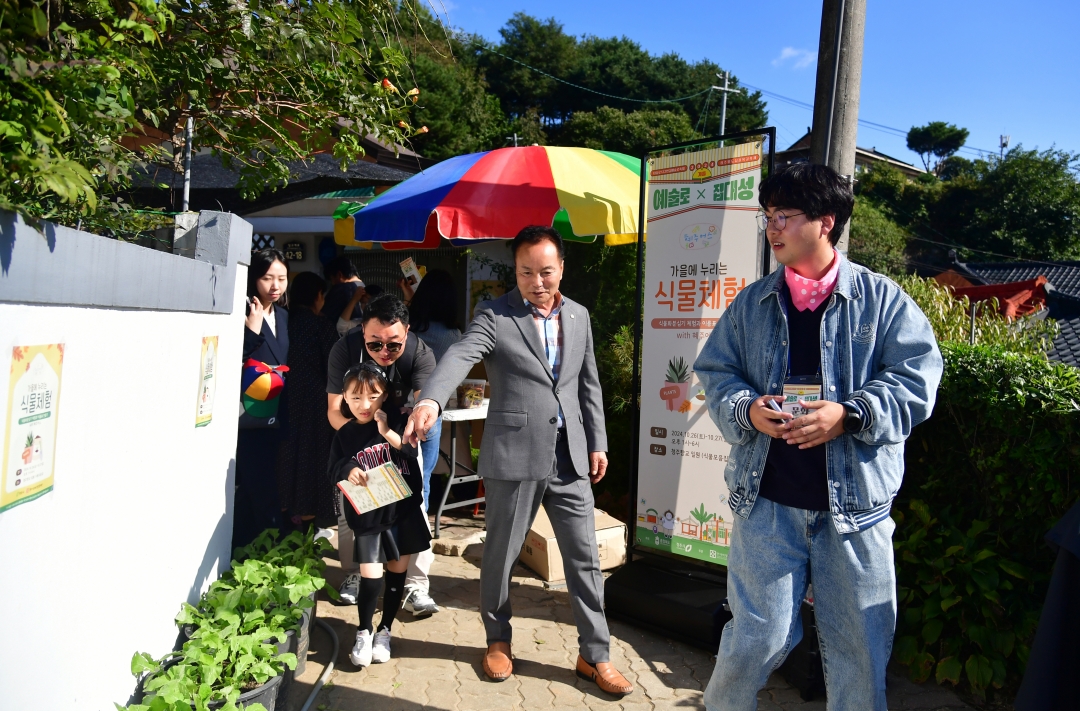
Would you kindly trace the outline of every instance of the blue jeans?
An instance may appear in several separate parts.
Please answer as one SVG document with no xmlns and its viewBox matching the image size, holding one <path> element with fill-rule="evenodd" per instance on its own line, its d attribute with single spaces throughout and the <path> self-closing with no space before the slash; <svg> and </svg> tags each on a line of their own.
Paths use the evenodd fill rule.
<svg viewBox="0 0 1080 711">
<path fill-rule="evenodd" d="M 747 520 L 735 515 L 728 561 L 728 598 L 733 618 L 724 628 L 716 664 L 704 696 L 707 711 L 751 711 L 757 708 L 757 693 L 803 635 L 798 611 L 812 581 L 816 620 L 827 690 L 828 711 L 886 711 L 885 676 L 894 636 L 897 600 L 892 540 L 895 525 L 890 517 L 856 533 L 839 535 L 827 512 L 815 512 L 783 506 L 759 496 Z"/>
<path fill-rule="evenodd" d="M 423 469 L 422 473 L 423 485 L 423 502 L 425 512 L 430 512 L 431 508 L 429 504 L 430 490 L 430 483 L 432 472 L 438 460 L 443 420 L 439 417 L 429 431 L 427 440 L 420 442 L 420 447 L 423 457 Z"/>
</svg>

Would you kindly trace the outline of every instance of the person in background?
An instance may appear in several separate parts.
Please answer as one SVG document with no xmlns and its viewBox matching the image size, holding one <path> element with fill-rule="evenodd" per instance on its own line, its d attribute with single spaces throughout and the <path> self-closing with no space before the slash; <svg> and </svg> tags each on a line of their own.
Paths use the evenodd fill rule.
<svg viewBox="0 0 1080 711">
<path fill-rule="evenodd" d="M 355 554 L 361 575 L 355 602 L 358 607 L 358 628 L 350 659 L 357 667 L 367 667 L 371 662 L 384 663 L 391 658 L 391 629 L 406 590 L 405 579 L 409 560 L 413 555 L 429 549 L 431 537 L 417 492 L 421 477 L 414 447 L 403 446 L 401 435 L 406 419 L 399 409 L 388 403 L 391 387 L 384 370 L 368 360 L 350 369 L 343 375 L 342 388 L 344 395 L 340 413 L 346 420 L 334 437 L 328 464 L 329 477 L 335 482 L 346 480 L 356 486 L 368 486 L 366 471 L 391 461 L 397 467 L 413 494 L 403 499 L 360 514 L 347 499 L 342 504 L 348 527 L 353 533 Z M 373 616 L 380 590 L 383 594 L 383 614 L 376 632 L 373 628 Z"/>
<path fill-rule="evenodd" d="M 390 384 L 390 392 L 385 409 L 403 411 L 411 396 L 417 396 L 435 367 L 435 360 L 431 351 L 409 328 L 409 313 L 404 303 L 396 295 L 385 293 L 371 300 L 364 312 L 362 326 L 350 331 L 334 345 L 328 361 L 326 390 L 327 394 L 327 417 L 332 427 L 339 430 L 347 421 L 341 410 L 343 375 L 351 368 L 363 362 L 373 362 L 385 371 Z M 435 556 L 429 548 L 411 558 L 404 607 L 416 617 L 424 617 L 440 611 L 429 593 L 428 572 Z M 361 582 L 351 540 L 351 533 L 346 521 L 339 517 L 338 534 L 338 548 L 343 570 L 348 574 L 340 590 L 342 599 L 353 603 Z"/>
<path fill-rule="evenodd" d="M 331 286 L 325 297 L 323 312 L 334 323 L 358 290 L 363 291 L 365 287 L 364 282 L 359 278 L 356 268 L 350 259 L 345 255 L 340 255 L 328 261 L 324 267 L 324 276 Z M 355 305 L 354 310 L 345 319 L 360 318 L 361 309 Z"/>
<path fill-rule="evenodd" d="M 282 428 L 288 420 L 283 401 L 277 417 L 279 427 L 245 427 L 243 417 L 237 436 L 236 463 L 236 490 L 234 502 L 233 548 L 245 546 L 265 529 L 280 526 L 280 509 L 276 481 L 276 458 Z M 275 248 L 252 252 L 249 268 L 243 350 L 243 362 L 253 359 L 274 366 L 287 364 L 289 353 L 288 317 L 287 306 L 288 263 L 283 253 Z"/>
<path fill-rule="evenodd" d="M 383 293 L 383 288 L 376 284 L 370 284 L 361 289 L 357 289 L 342 311 L 337 315 L 336 326 L 337 333 L 342 337 L 352 329 L 361 325 L 361 316 L 357 315 L 366 307 L 370 300 Z M 326 315 L 332 319 L 335 315 L 327 310 Z"/>
<path fill-rule="evenodd" d="M 315 273 L 303 271 L 293 279 L 288 294 L 291 310 L 288 328 L 290 345 L 289 382 L 287 393 L 290 422 L 280 446 L 277 468 L 280 507 L 294 527 L 305 528 L 308 521 L 328 522 L 334 519 L 335 500 L 334 491 L 325 482 L 324 473 L 334 431 L 324 417 L 325 399 L 324 392 L 329 354 L 338 339 L 337 332 L 329 319 L 319 313 L 323 305 L 327 282 Z"/>
<path fill-rule="evenodd" d="M 423 278 L 409 302 L 410 328 L 433 351 L 437 364 L 445 354 L 448 348 L 462 339 L 462 332 L 457 326 L 457 292 L 451 275 L 445 270 L 433 269 Z M 430 480 L 437 461 L 443 421 L 441 415 L 430 430 L 428 438 L 420 443 L 423 459 L 423 498 L 426 511 L 430 511 Z"/>
</svg>

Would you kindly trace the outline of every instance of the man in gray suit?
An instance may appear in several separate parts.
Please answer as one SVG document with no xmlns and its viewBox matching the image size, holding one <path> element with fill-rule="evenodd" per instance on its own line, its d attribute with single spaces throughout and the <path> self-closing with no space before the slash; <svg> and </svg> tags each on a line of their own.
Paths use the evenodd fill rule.
<svg viewBox="0 0 1080 711">
<path fill-rule="evenodd" d="M 486 536 L 481 573 L 481 610 L 489 644 L 482 667 L 489 678 L 501 682 L 512 674 L 509 582 L 522 545 L 541 503 L 547 511 L 563 558 L 572 608 L 580 635 L 577 673 L 613 695 L 628 695 L 634 688 L 609 662 L 609 633 L 603 609 L 603 581 L 600 571 L 594 521 L 594 502 L 590 484 L 601 480 L 607 468 L 605 422 L 588 309 L 560 294 L 564 252 L 562 237 L 553 228 L 536 226 L 524 228 L 510 244 L 514 253 L 517 288 L 497 299 L 481 304 L 463 339 L 449 348 L 426 383 L 405 431 L 406 441 L 424 437 L 455 388 L 479 359 L 485 362 L 492 395 L 479 460 L 486 491 Z"/>
</svg>

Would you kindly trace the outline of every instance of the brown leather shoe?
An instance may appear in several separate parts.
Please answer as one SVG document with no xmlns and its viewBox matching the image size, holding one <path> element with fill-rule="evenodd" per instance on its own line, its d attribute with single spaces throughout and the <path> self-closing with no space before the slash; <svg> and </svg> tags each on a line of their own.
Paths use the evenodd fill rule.
<svg viewBox="0 0 1080 711">
<path fill-rule="evenodd" d="M 487 677 L 493 681 L 499 682 L 504 681 L 511 676 L 513 669 L 510 643 L 504 642 L 494 642 L 489 645 L 483 659 L 483 670 Z"/>
<path fill-rule="evenodd" d="M 579 677 L 594 682 L 604 691 L 612 695 L 625 696 L 633 692 L 634 688 L 610 663 L 600 663 L 592 665 L 585 661 L 580 654 L 577 660 L 576 672 Z"/>
</svg>

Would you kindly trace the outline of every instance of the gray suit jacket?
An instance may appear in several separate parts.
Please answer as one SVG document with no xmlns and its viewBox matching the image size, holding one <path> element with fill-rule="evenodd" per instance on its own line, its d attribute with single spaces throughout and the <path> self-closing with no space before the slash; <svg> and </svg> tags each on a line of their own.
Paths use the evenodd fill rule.
<svg viewBox="0 0 1080 711">
<path fill-rule="evenodd" d="M 450 347 L 425 385 L 420 398 L 435 400 L 442 408 L 474 364 L 483 358 L 492 392 L 479 461 L 479 474 L 488 479 L 523 481 L 546 479 L 551 473 L 556 441 L 557 415 L 561 404 L 573 465 L 581 478 L 589 474 L 588 452 L 608 450 L 601 389 L 598 378 L 588 309 L 564 296 L 560 317 L 562 348 L 559 380 L 553 378 L 531 310 L 526 306 L 518 288 L 501 297 L 478 305 L 475 317 L 461 340 Z"/>
</svg>

